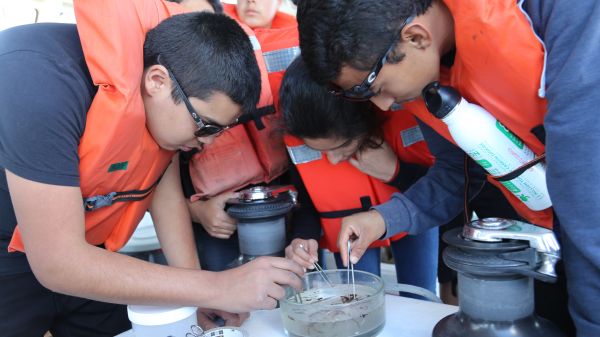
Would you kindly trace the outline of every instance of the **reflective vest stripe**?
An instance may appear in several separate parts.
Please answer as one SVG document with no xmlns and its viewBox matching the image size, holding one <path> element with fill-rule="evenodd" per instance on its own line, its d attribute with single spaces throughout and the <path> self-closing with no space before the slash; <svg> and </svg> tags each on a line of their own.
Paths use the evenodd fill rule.
<svg viewBox="0 0 600 337">
<path fill-rule="evenodd" d="M 313 161 L 322 159 L 322 153 L 311 148 L 304 144 L 296 146 L 286 146 L 289 156 L 291 160 L 295 165 L 307 163 Z"/>
<path fill-rule="evenodd" d="M 287 48 L 274 50 L 262 53 L 266 66 L 268 73 L 272 73 L 277 72 L 284 71 L 299 54 L 300 56 L 300 49 L 297 45 L 293 47 Z M 249 36 L 249 38 L 254 50 L 257 51 L 261 50 L 261 46 L 259 41 L 256 36 Z"/>
<path fill-rule="evenodd" d="M 290 48 L 280 49 L 267 52 L 264 52 L 263 55 L 267 67 L 267 71 L 270 73 L 284 71 L 289 65 L 300 53 L 300 47 L 292 47 Z"/>
<path fill-rule="evenodd" d="M 259 41 L 258 40 L 256 36 L 251 35 L 250 37 L 249 35 L 249 39 L 252 45 L 254 51 L 261 50 L 261 46 Z"/>
<path fill-rule="evenodd" d="M 401 141 L 402 139 L 402 144 L 405 148 L 424 140 L 424 137 L 420 128 L 418 125 L 414 125 L 416 126 L 401 131 L 400 133 Z"/>
</svg>

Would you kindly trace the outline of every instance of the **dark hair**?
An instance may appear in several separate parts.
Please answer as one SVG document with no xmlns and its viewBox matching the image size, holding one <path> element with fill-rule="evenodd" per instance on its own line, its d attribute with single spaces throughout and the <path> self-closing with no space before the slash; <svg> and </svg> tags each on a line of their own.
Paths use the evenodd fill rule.
<svg viewBox="0 0 600 337">
<path fill-rule="evenodd" d="M 361 149 L 365 146 L 372 147 L 377 147 L 381 146 L 383 120 L 376 114 L 369 102 L 350 102 L 337 97 L 329 93 L 326 86 L 316 83 L 311 77 L 302 59 L 298 56 L 286 70 L 280 89 L 279 95 L 280 99 L 279 103 L 283 116 L 285 131 L 294 136 L 302 138 L 320 138 L 361 139 Z"/>
<path fill-rule="evenodd" d="M 189 96 L 205 100 L 209 99 L 213 93 L 220 92 L 231 98 L 233 102 L 241 106 L 244 112 L 253 111 L 259 99 L 261 87 L 260 73 L 252 46 L 247 35 L 237 23 L 224 15 L 205 12 L 196 12 L 177 15 L 163 21 L 156 27 L 147 33 L 144 45 L 144 68 L 158 63 L 157 59 L 160 54 L 161 63 L 171 71 Z M 175 89 L 172 94 L 174 100 L 177 104 L 181 99 Z"/>
<path fill-rule="evenodd" d="M 223 13 L 223 7 L 221 2 L 219 1 L 221 0 L 206 0 L 207 3 L 213 7 L 214 12 L 218 14 Z M 180 3 L 184 0 L 166 0 L 170 2 Z"/>
<path fill-rule="evenodd" d="M 321 83 L 328 82 L 338 78 L 342 65 L 346 64 L 358 70 L 369 71 L 388 48 L 398 33 L 398 29 L 403 21 L 414 13 L 421 15 L 431 6 L 433 0 L 325 0 L 301 0 L 298 5 L 297 18 L 299 27 L 301 54 L 314 79 Z M 388 60 L 389 63 L 396 63 L 402 60 L 405 54 L 394 51 Z"/>
</svg>

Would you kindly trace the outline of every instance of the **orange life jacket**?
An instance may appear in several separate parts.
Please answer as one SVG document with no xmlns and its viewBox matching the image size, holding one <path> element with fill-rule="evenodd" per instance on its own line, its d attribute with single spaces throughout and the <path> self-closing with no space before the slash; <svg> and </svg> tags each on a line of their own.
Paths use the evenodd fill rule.
<svg viewBox="0 0 600 337">
<path fill-rule="evenodd" d="M 297 168 L 308 193 L 321 219 L 322 235 L 319 246 L 338 253 L 337 240 L 341 225 L 341 218 L 359 212 L 366 211 L 372 206 L 386 202 L 398 189 L 389 185 L 358 170 L 347 161 L 332 165 L 323 153 L 310 149 L 298 138 L 286 134 L 284 138 L 290 157 Z M 428 149 L 415 119 L 412 115 L 405 112 L 389 112 L 380 112 L 386 119 L 384 126 L 384 138 L 390 145 L 401 161 L 430 167 L 434 160 Z M 377 240 L 369 247 L 377 247 L 389 245 L 390 240 Z M 404 237 L 407 233 L 400 233 L 390 239 L 395 240 Z M 399 174 L 403 174 L 401 164 Z"/>
<path fill-rule="evenodd" d="M 162 150 L 154 140 L 146 128 L 146 118 L 140 88 L 143 71 L 143 45 L 146 33 L 164 19 L 185 10 L 178 4 L 156 0 L 104 0 L 100 2 L 92 1 L 75 1 L 74 6 L 78 30 L 86 62 L 93 80 L 98 89 L 87 114 L 85 130 L 78 148 L 81 192 L 84 198 L 99 196 L 95 208 L 92 199 L 87 199 L 86 207 L 99 209 L 85 212 L 86 241 L 93 245 L 105 244 L 106 249 L 115 251 L 121 248 L 128 240 L 147 209 L 151 199 L 149 195 L 167 167 L 174 152 Z M 25 251 L 18 226 L 10 243 L 9 250 Z M 118 200 L 128 201 L 133 197 L 139 201 L 117 202 L 107 207 L 100 207 Z M 109 193 L 124 191 L 135 192 L 115 195 Z"/>
<path fill-rule="evenodd" d="M 455 88 L 469 101 L 483 107 L 528 145 L 538 156 L 545 152 L 544 144 L 532 133 L 532 129 L 541 125 L 546 111 L 546 101 L 544 97 L 545 48 L 537 37 L 526 16 L 516 1 L 444 0 L 454 19 L 456 54 L 454 64 L 450 69 L 449 81 L 441 81 Z M 532 211 L 502 185 L 489 177 L 490 182 L 500 188 L 513 207 L 528 221 L 548 228 L 552 227 L 552 208 L 541 211 Z M 428 112 L 422 100 L 418 100 L 405 105 L 406 108 L 449 140 L 453 141 L 446 125 Z"/>
<path fill-rule="evenodd" d="M 276 13 L 270 29 L 250 29 L 241 22 L 237 14 L 235 5 L 223 4 L 225 12 L 245 28 L 254 46 L 262 78 L 261 100 L 257 106 L 259 111 L 269 108 L 272 113 L 261 116 L 255 116 L 255 123 L 248 122 L 228 130 L 200 152 L 193 155 L 189 165 L 190 177 L 196 193 L 195 197 L 210 197 L 228 190 L 236 190 L 248 185 L 271 181 L 286 171 L 288 167 L 288 160 L 282 138 L 283 134 L 279 132 L 281 117 L 278 107 L 278 93 L 284 71 L 294 58 L 299 54 L 297 24 L 294 17 L 280 12 Z M 259 130 L 257 125 L 265 128 Z"/>
</svg>

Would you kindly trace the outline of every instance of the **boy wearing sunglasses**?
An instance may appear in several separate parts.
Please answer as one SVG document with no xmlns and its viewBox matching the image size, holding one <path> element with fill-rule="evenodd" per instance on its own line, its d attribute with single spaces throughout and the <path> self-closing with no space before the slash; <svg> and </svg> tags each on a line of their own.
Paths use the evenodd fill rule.
<svg viewBox="0 0 600 337">
<path fill-rule="evenodd" d="M 218 271 L 226 269 L 236 264 L 240 253 L 236 231 L 237 222 L 224 211 L 226 200 L 237 196 L 236 191 L 251 184 L 285 184 L 285 173 L 288 168 L 288 158 L 279 128 L 281 116 L 278 110 L 278 92 L 283 73 L 288 65 L 299 52 L 297 26 L 295 17 L 279 11 L 282 0 L 240 0 L 235 4 L 223 4 L 224 12 L 246 27 L 253 44 L 263 80 L 260 100 L 256 110 L 252 115 L 254 120 L 243 123 L 222 134 L 212 145 L 197 153 L 182 154 L 182 183 L 187 197 L 195 195 L 193 202 L 188 202 L 201 262 L 203 269 Z"/>
<path fill-rule="evenodd" d="M 238 324 L 249 310 L 272 308 L 284 293 L 283 285 L 300 286 L 301 267 L 283 258 L 265 258 L 223 273 L 200 271 L 188 213 L 182 196 L 176 151 L 197 148 L 214 141 L 216 129 L 232 124 L 241 114 L 255 107 L 259 94 L 259 72 L 248 37 L 234 21 L 220 15 L 205 13 L 181 14 L 182 6 L 161 1 L 107 1 L 98 2 L 75 2 L 77 25 L 41 24 L 17 27 L 0 32 L 0 161 L 0 315 L 0 329 L 2 336 L 41 336 L 48 330 L 55 336 L 113 336 L 129 328 L 124 304 L 175 306 L 194 306 L 216 310 Z M 124 245 L 147 209 L 151 212 L 164 251 L 170 266 L 156 265 L 114 252 Z"/>
<path fill-rule="evenodd" d="M 505 196 L 525 219 L 537 225 L 555 228 L 560 237 L 569 296 L 569 307 L 579 336 L 596 336 L 600 334 L 600 302 L 594 299 L 600 297 L 600 248 L 596 223 L 600 222 L 600 193 L 594 188 L 600 180 L 598 171 L 592 163 L 598 162 L 600 142 L 596 130 L 600 117 L 595 111 L 600 103 L 600 95 L 592 94 L 600 82 L 600 73 L 595 70 L 600 47 L 595 41 L 600 30 L 600 5 L 596 2 L 542 1 L 413 0 L 395 1 L 326 1 L 308 0 L 299 2 L 298 16 L 302 54 L 314 78 L 321 82 L 335 84 L 335 94 L 352 99 L 368 99 L 383 109 L 400 104 L 426 124 L 423 131 L 437 162 L 428 175 L 403 195 L 397 195 L 391 201 L 368 212 L 345 219 L 340 243 L 354 233 L 362 233 L 355 243 L 352 259 L 356 261 L 367 244 L 383 234 L 388 236 L 404 230 L 414 233 L 421 231 L 427 223 L 441 223 L 445 221 L 423 221 L 431 218 L 448 219 L 462 208 L 463 173 L 462 152 L 451 143 L 452 139 L 442 123 L 429 114 L 420 98 L 422 89 L 432 81 L 441 81 L 458 89 L 468 100 L 482 106 L 530 147 L 538 156 L 546 154 L 547 184 L 554 207 L 538 212 L 530 210 L 502 187 Z M 566 313 L 560 313 L 565 303 L 543 304 L 545 296 L 538 296 L 538 312 L 556 309 L 551 318 L 572 335 Z M 484 176 L 471 171 L 471 183 L 480 184 Z M 364 231 L 368 223 L 374 230 Z M 414 15 L 412 22 L 403 24 Z"/>
</svg>

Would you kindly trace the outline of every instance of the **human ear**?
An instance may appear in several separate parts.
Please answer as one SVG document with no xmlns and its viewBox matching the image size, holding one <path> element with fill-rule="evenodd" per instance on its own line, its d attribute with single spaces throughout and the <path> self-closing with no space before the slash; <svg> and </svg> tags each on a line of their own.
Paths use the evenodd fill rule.
<svg viewBox="0 0 600 337">
<path fill-rule="evenodd" d="M 167 92 L 170 94 L 171 88 L 171 81 L 169 76 L 168 71 L 164 66 L 160 65 L 152 65 L 144 71 L 143 79 L 145 92 L 151 96 L 155 96 Z"/>
<path fill-rule="evenodd" d="M 432 35 L 430 31 L 427 27 L 420 23 L 415 22 L 410 24 L 403 30 L 402 35 L 402 39 L 410 45 L 418 49 L 425 49 L 432 45 Z"/>
</svg>

